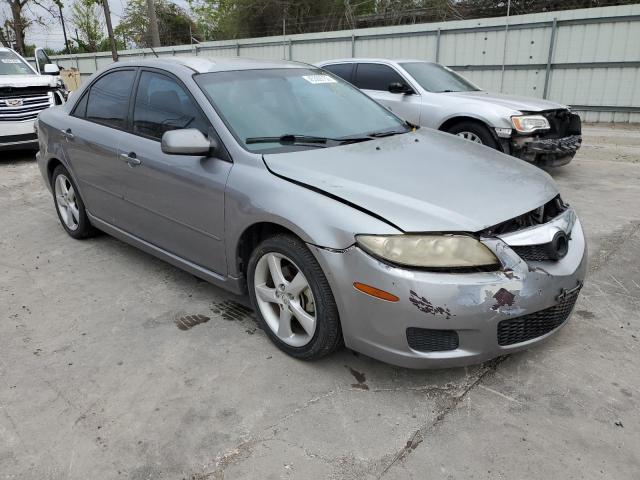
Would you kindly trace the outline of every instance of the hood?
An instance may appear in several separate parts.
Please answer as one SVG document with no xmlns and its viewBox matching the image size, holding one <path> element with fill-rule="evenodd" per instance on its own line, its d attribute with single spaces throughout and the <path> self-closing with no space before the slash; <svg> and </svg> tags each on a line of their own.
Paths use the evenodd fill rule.
<svg viewBox="0 0 640 480">
<path fill-rule="evenodd" d="M 470 92 L 455 92 L 443 93 L 446 95 L 467 100 L 471 99 L 504 107 L 512 110 L 530 112 L 558 109 L 564 109 L 568 108 L 567 106 L 546 100 L 534 98 L 500 94 L 483 91 L 472 91 Z"/>
<path fill-rule="evenodd" d="M 540 169 L 481 145 L 477 145 L 449 134 L 423 128 L 416 132 L 338 147 L 263 155 L 266 166 L 275 174 L 330 194 L 376 214 L 406 232 L 451 231 L 477 232 L 537 208 L 553 198 L 558 192 L 550 176 Z"/>
<path fill-rule="evenodd" d="M 57 77 L 48 75 L 38 75 L 34 74 L 32 75 L 0 75 L 0 88 L 5 87 L 13 87 L 15 88 L 40 86 L 51 87 L 57 87 Z"/>
</svg>

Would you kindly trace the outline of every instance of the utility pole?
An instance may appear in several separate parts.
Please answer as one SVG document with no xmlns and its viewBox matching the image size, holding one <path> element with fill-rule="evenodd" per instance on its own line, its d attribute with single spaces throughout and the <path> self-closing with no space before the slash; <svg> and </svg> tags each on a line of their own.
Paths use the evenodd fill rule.
<svg viewBox="0 0 640 480">
<path fill-rule="evenodd" d="M 507 14 L 505 24 L 505 34 L 503 49 L 503 54 L 501 74 L 500 93 L 503 93 L 504 80 L 505 70 L 506 56 L 508 41 L 507 42 L 509 22 L 510 12 L 511 0 L 508 0 L 507 7 Z"/>
<path fill-rule="evenodd" d="M 102 0 L 108 34 L 110 40 L 112 56 L 114 62 L 118 61 L 118 55 L 116 46 L 116 42 L 114 36 L 109 5 L 108 0 Z"/>
<path fill-rule="evenodd" d="M 154 0 L 146 0 L 149 18 L 149 33 L 151 42 L 151 46 L 155 48 L 161 46 L 159 34 L 158 25 Z"/>
<path fill-rule="evenodd" d="M 71 54 L 69 43 L 67 36 L 66 28 L 64 19 L 62 11 L 62 3 L 60 0 L 57 4 L 59 8 L 59 12 L 63 31 L 65 45 L 67 50 L 67 54 Z"/>
<path fill-rule="evenodd" d="M 287 57 L 286 52 L 286 19 L 288 12 L 288 4 L 285 2 L 283 5 L 282 29 L 282 36 L 283 56 L 283 60 L 286 60 Z"/>
</svg>

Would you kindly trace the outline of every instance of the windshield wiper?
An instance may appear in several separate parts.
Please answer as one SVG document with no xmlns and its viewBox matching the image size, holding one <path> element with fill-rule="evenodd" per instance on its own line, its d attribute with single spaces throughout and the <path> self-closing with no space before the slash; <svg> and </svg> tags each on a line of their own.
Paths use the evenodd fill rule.
<svg viewBox="0 0 640 480">
<path fill-rule="evenodd" d="M 299 145 L 321 147 L 326 147 L 327 142 L 333 140 L 325 137 L 289 134 L 285 134 L 280 136 L 264 137 L 250 137 L 245 139 L 245 144 L 272 143 L 279 143 L 283 145 Z"/>
</svg>

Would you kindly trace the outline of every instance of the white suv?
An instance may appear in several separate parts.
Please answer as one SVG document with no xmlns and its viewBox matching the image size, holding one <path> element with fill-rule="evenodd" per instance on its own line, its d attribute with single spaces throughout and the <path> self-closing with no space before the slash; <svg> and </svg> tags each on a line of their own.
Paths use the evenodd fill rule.
<svg viewBox="0 0 640 480">
<path fill-rule="evenodd" d="M 0 47 L 0 149 L 37 149 L 37 133 L 35 129 L 35 120 L 41 111 L 47 108 L 65 103 L 66 93 L 64 87 L 58 75 L 60 71 L 56 65 L 49 63 L 42 65 L 43 74 L 38 73 L 25 59 L 9 48 Z M 40 50 L 37 56 L 40 60 L 49 58 Z"/>
</svg>

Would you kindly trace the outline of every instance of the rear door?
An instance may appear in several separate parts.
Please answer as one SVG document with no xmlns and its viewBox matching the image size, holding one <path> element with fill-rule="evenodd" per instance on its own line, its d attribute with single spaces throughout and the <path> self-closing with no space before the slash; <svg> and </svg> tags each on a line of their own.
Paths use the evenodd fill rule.
<svg viewBox="0 0 640 480">
<path fill-rule="evenodd" d="M 232 165 L 210 123 L 184 85 L 172 75 L 157 69 L 143 69 L 140 74 L 130 114 L 131 118 L 130 131 L 121 137 L 118 154 L 119 160 L 126 170 L 123 186 L 127 207 L 122 228 L 138 237 L 183 259 L 220 274 L 226 274 L 226 263 L 224 249 L 224 197 L 226 182 Z M 166 154 L 161 151 L 161 139 L 164 132 L 181 128 L 197 128 L 208 137 L 216 140 L 222 153 L 210 157 Z"/>
<path fill-rule="evenodd" d="M 420 125 L 421 96 L 416 93 L 393 93 L 389 92 L 389 85 L 393 83 L 400 83 L 412 86 L 402 75 L 389 65 L 374 63 L 357 63 L 353 78 L 353 84 L 393 112 L 400 117 L 416 125 Z"/>
<path fill-rule="evenodd" d="M 136 74 L 136 69 L 119 69 L 108 72 L 100 77 L 86 90 L 70 115 L 65 117 L 65 124 L 60 126 L 64 144 L 63 149 L 88 210 L 93 215 L 116 226 L 123 215 L 124 203 L 123 175 L 126 171 L 126 165 L 118 159 L 117 145 L 126 127 L 127 112 Z"/>
</svg>

